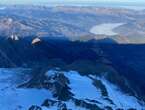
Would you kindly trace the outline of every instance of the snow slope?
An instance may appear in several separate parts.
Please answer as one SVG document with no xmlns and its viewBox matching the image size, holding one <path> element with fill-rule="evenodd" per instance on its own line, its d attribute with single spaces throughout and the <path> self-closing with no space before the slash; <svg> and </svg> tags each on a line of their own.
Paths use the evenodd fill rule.
<svg viewBox="0 0 145 110">
<path fill-rule="evenodd" d="M 135 108 L 139 110 L 145 109 L 145 107 L 143 107 L 135 97 L 131 96 L 128 95 L 122 92 L 121 91 L 119 88 L 108 81 L 102 78 L 101 78 L 94 76 L 93 77 L 97 79 L 101 80 L 101 81 L 105 86 L 107 90 L 108 94 L 108 98 L 112 100 L 113 101 L 115 105 L 111 104 L 104 99 L 106 97 L 101 96 L 101 94 L 100 90 L 93 85 L 93 81 L 89 77 L 85 76 L 81 76 L 78 72 L 72 71 L 69 72 L 64 74 L 69 78 L 70 83 L 69 87 L 71 88 L 71 92 L 75 95 L 74 97 L 78 99 L 81 99 L 86 100 L 84 99 L 95 100 L 100 102 L 104 105 L 100 106 L 101 107 L 110 106 L 115 109 L 120 108 L 127 109 L 131 108 Z"/>
<path fill-rule="evenodd" d="M 113 102 L 118 106 L 116 107 L 127 109 L 131 108 L 135 108 L 140 110 L 144 108 L 141 106 L 136 98 L 132 96 L 126 95 L 128 94 L 123 94 L 118 87 L 112 84 L 103 78 L 101 78 L 102 83 L 104 84 L 107 89 L 109 97 L 111 97 L 109 98 L 113 100 Z"/>
<path fill-rule="evenodd" d="M 55 78 L 59 73 L 59 72 L 65 76 L 69 81 L 68 86 L 70 87 L 70 91 L 73 95 L 73 98 L 71 98 L 67 101 L 62 101 L 57 99 L 53 97 L 53 91 L 48 89 L 42 88 L 43 89 L 29 88 L 17 88 L 18 84 L 22 84 L 28 80 L 30 78 L 26 75 L 24 75 L 24 71 L 22 68 L 12 69 L 7 69 L 1 68 L 0 71 L 0 109 L 3 110 L 28 110 L 32 105 L 37 106 L 42 108 L 42 110 L 55 110 L 59 108 L 60 110 L 60 104 L 65 104 L 68 109 L 77 110 L 88 110 L 86 107 L 93 105 L 94 106 L 95 105 L 100 108 L 105 109 L 106 105 L 110 107 L 114 110 L 120 108 L 124 109 L 128 109 L 133 108 L 139 110 L 144 110 L 145 106 L 140 104 L 137 98 L 128 95 L 124 93 L 115 85 L 106 80 L 105 78 L 97 76 L 92 75 L 86 76 L 82 76 L 76 71 L 68 71 L 68 72 L 56 70 L 47 70 L 49 71 L 43 74 L 46 74 L 46 77 L 52 77 L 53 75 L 53 82 L 51 78 L 50 83 L 56 82 L 57 78 Z M 107 90 L 108 96 L 102 96 L 101 91 L 101 89 L 96 87 L 93 83 L 94 79 L 99 80 L 100 80 Z M 42 106 L 42 105 L 46 99 L 52 100 L 55 103 L 49 106 Z M 75 105 L 75 100 L 79 101 L 83 101 L 83 105 Z M 110 103 L 106 98 L 110 99 L 114 103 Z M 84 105 L 87 104 L 89 105 Z"/>
<path fill-rule="evenodd" d="M 71 91 L 74 95 L 75 93 L 75 97 L 81 99 L 93 99 L 91 100 L 98 98 L 96 97 L 100 97 L 100 91 L 95 88 L 96 87 L 92 85 L 92 80 L 89 78 L 85 76 L 81 76 L 77 73 L 79 72 L 71 71 L 65 75 L 69 78 L 70 83 L 69 87 L 70 85 Z"/>
<path fill-rule="evenodd" d="M 0 98 L 1 98 L 0 102 L 0 106 L 1 110 L 17 110 L 15 109 L 22 110 L 28 110 L 28 108 L 32 105 L 41 105 L 45 99 L 53 97 L 52 96 L 50 92 L 50 91 L 43 89 L 24 89 L 16 88 L 17 84 L 15 83 L 17 78 L 17 71 L 18 73 L 23 72 L 19 69 L 0 69 Z"/>
</svg>

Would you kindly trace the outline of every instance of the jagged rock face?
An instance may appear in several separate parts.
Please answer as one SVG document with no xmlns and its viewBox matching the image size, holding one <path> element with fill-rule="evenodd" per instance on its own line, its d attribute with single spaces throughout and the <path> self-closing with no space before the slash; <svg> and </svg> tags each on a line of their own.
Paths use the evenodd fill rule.
<svg viewBox="0 0 145 110">
<path fill-rule="evenodd" d="M 46 73 L 47 74 L 42 73 L 31 79 L 31 80 L 24 84 L 19 86 L 20 87 L 36 88 L 43 88 L 51 90 L 53 92 L 53 96 L 59 100 L 65 101 L 70 99 L 73 95 L 69 90 L 70 88 L 68 86 L 69 80 L 65 77 L 63 73 L 60 73 L 56 71 L 50 71 Z M 53 74 L 53 75 L 50 74 L 54 73 Z"/>
<path fill-rule="evenodd" d="M 59 110 L 68 110 L 67 107 L 67 106 L 64 102 L 60 101 L 58 101 L 46 99 L 43 103 L 42 106 L 43 107 L 47 107 L 48 108 L 52 106 L 56 106 Z"/>
<path fill-rule="evenodd" d="M 5 105 L 6 106 L 0 105 L 1 108 L 4 108 L 4 110 L 9 110 L 10 107 L 13 110 L 17 109 L 20 110 L 57 110 L 55 109 L 62 110 L 90 110 L 119 109 L 144 109 L 145 106 L 143 101 L 139 100 L 137 97 L 129 95 L 121 90 L 119 86 L 110 82 L 106 79 L 105 74 L 102 74 L 102 76 L 92 75 L 80 75 L 78 72 L 74 71 L 64 71 L 56 69 L 54 69 L 48 70 L 39 74 L 37 72 L 38 76 L 38 78 L 31 69 L 25 69 L 19 68 L 21 69 L 15 69 L 11 70 L 7 69 L 1 69 L 0 72 L 0 82 L 3 81 L 3 83 L 0 83 L 0 89 L 1 99 L 0 103 Z M 12 106 L 8 106 L 10 100 L 11 105 Z M 11 102 L 11 99 L 15 101 Z M 11 98 L 9 101 L 9 97 L 11 97 Z M 23 100 L 20 99 L 23 97 Z M 6 100 L 2 99 L 5 98 Z"/>
<path fill-rule="evenodd" d="M 29 110 L 43 110 L 38 106 L 34 106 L 34 105 L 30 107 Z"/>
</svg>

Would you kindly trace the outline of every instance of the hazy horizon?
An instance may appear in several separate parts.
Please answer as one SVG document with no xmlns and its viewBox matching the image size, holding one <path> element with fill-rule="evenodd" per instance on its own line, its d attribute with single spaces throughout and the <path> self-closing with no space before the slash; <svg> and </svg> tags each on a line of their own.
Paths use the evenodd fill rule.
<svg viewBox="0 0 145 110">
<path fill-rule="evenodd" d="M 48 0 L 50 1 L 46 0 L 2 0 L 4 1 L 0 1 L 0 4 L 8 5 L 11 4 L 28 4 L 32 5 L 30 4 L 34 5 L 32 4 L 36 5 L 40 5 L 55 4 L 67 4 L 65 3 L 72 4 L 78 4 L 76 3 L 82 4 L 89 3 L 87 4 L 92 3 L 101 3 L 108 4 L 106 3 L 113 4 L 122 4 L 137 5 L 145 5 L 145 1 L 143 0 L 133 0 L 135 1 L 129 0 Z"/>
</svg>

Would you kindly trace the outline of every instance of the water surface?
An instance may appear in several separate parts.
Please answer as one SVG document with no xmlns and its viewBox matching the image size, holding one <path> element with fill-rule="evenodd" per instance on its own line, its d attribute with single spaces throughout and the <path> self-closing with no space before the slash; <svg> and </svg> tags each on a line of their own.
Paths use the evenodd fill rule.
<svg viewBox="0 0 145 110">
<path fill-rule="evenodd" d="M 104 24 L 100 24 L 95 26 L 90 29 L 90 32 L 96 35 L 106 35 L 113 36 L 111 35 L 115 35 L 119 34 L 113 31 L 113 30 L 118 27 L 124 24 L 125 23 L 102 23 Z"/>
</svg>

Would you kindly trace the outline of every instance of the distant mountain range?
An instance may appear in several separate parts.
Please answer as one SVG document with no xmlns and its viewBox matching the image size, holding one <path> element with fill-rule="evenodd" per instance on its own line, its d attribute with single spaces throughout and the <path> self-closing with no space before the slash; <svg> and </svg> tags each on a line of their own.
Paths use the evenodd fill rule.
<svg viewBox="0 0 145 110">
<path fill-rule="evenodd" d="M 11 6 L 1 10 L 0 11 L 1 18 L 0 21 L 1 26 L 0 29 L 0 35 L 3 36 L 11 36 L 12 34 L 16 34 L 21 37 L 30 36 L 35 36 L 44 37 L 46 36 L 63 37 L 67 38 L 71 40 L 83 40 L 100 39 L 100 35 L 95 35 L 91 33 L 90 34 L 90 30 L 93 26 L 104 23 L 123 23 L 125 24 L 114 29 L 114 31 L 119 34 L 116 36 L 103 36 L 109 38 L 116 40 L 119 43 L 144 43 L 145 41 L 144 33 L 145 27 L 144 25 L 145 21 L 144 22 L 145 11 L 137 11 L 125 9 L 102 8 L 88 7 L 51 7 L 39 6 L 41 7 L 33 6 Z"/>
</svg>

